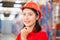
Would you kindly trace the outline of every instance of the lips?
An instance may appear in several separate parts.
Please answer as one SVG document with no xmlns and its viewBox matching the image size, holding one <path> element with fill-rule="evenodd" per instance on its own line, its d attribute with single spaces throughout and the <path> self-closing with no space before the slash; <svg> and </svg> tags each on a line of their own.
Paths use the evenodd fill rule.
<svg viewBox="0 0 60 40">
<path fill-rule="evenodd" d="M 29 23 L 31 21 L 24 21 L 25 23 Z"/>
</svg>

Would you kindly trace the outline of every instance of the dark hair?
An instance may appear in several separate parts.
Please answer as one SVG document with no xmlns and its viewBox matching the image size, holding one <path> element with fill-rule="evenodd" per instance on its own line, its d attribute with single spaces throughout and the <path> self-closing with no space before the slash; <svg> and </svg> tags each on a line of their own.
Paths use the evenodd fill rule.
<svg viewBox="0 0 60 40">
<path fill-rule="evenodd" d="M 41 30 L 41 26 L 39 24 L 37 19 L 36 21 L 36 25 L 35 23 L 34 30 L 35 28 L 34 32 L 39 32 Z M 39 14 L 35 9 L 31 8 L 28 8 L 26 9 L 31 9 L 36 15 L 37 17 Z M 22 26 L 25 27 L 25 26 L 26 25 Z M 25 9 L 25 8 L 24 7 L 24 9 Z"/>
</svg>

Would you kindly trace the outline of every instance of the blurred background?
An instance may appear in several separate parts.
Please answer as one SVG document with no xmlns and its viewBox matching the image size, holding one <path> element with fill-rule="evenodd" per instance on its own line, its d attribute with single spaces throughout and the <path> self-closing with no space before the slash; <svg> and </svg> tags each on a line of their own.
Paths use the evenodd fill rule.
<svg viewBox="0 0 60 40">
<path fill-rule="evenodd" d="M 39 4 L 42 11 L 42 16 L 39 22 L 41 24 L 42 30 L 46 31 L 49 37 L 49 40 L 60 40 L 60 0 L 0 0 L 0 40 L 15 40 L 15 39 L 17 35 L 20 31 L 23 26 L 22 22 L 21 21 L 23 20 L 21 20 L 23 16 L 22 15 L 22 10 L 19 8 L 22 7 L 26 2 L 33 1 Z"/>
</svg>

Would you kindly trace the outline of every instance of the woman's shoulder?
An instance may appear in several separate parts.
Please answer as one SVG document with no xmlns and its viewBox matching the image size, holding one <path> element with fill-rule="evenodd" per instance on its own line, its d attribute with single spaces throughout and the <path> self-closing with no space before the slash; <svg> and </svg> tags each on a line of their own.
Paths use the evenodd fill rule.
<svg viewBox="0 0 60 40">
<path fill-rule="evenodd" d="M 38 32 L 38 35 L 42 37 L 48 37 L 48 33 L 47 35 L 46 31 L 42 30 Z"/>
<path fill-rule="evenodd" d="M 48 36 L 46 32 L 42 30 L 38 33 L 38 39 L 41 40 L 48 40 Z"/>
<path fill-rule="evenodd" d="M 47 35 L 48 36 L 46 32 L 47 31 L 42 30 L 38 32 L 40 33 L 38 34 L 43 35 Z"/>
<path fill-rule="evenodd" d="M 40 33 L 46 33 L 46 31 L 42 30 L 40 31 L 38 32 Z"/>
</svg>

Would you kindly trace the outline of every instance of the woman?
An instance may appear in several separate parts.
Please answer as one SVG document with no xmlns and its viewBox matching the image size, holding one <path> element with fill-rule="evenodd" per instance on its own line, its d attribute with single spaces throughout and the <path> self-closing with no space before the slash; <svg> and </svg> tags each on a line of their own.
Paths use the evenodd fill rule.
<svg viewBox="0 0 60 40">
<path fill-rule="evenodd" d="M 39 5 L 33 2 L 29 2 L 27 3 L 22 7 L 22 11 L 24 16 L 22 21 L 23 21 L 24 26 L 22 30 L 21 29 L 21 33 L 19 33 L 16 39 L 17 40 L 48 40 L 48 36 L 47 36 L 46 32 L 42 31 L 41 28 L 41 27 L 38 22 L 39 18 L 41 18 L 41 13 Z"/>
</svg>

